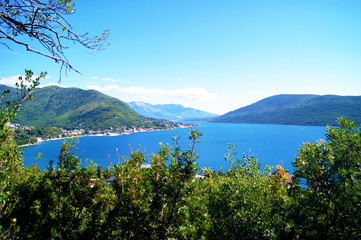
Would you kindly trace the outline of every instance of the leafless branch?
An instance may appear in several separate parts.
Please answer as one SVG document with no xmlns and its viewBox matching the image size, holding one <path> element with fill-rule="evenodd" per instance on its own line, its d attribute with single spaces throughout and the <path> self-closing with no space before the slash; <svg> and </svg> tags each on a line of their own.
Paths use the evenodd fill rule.
<svg viewBox="0 0 361 240">
<path fill-rule="evenodd" d="M 73 70 L 79 73 L 69 62 L 63 52 L 68 48 L 66 43 L 77 43 L 88 49 L 94 50 L 98 51 L 104 49 L 105 44 L 108 36 L 108 31 L 104 31 L 100 37 L 90 37 L 87 33 L 83 34 L 79 34 L 72 30 L 72 26 L 65 18 L 67 15 L 72 14 L 76 11 L 71 0 L 50 0 L 46 1 L 36 0 L 0 0 L 0 44 L 9 48 L 9 42 L 25 46 L 26 50 L 43 56 L 52 59 L 56 62 L 61 64 L 61 69 L 65 68 L 65 73 L 69 70 Z M 42 48 L 36 49 L 29 45 L 30 40 L 37 40 Z M 24 40 L 19 36 L 24 36 L 28 37 L 29 41 Z"/>
</svg>

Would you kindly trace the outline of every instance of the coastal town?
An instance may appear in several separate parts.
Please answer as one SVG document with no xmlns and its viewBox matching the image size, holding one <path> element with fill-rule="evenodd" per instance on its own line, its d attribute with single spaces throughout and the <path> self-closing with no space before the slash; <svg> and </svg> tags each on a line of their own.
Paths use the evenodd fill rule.
<svg viewBox="0 0 361 240">
<path fill-rule="evenodd" d="M 114 136 L 130 134 L 135 133 L 156 131 L 171 130 L 177 128 L 186 128 L 190 127 L 195 126 L 194 124 L 180 123 L 165 121 L 163 125 L 158 127 L 128 127 L 124 126 L 120 128 L 116 128 L 110 127 L 109 129 L 101 130 L 103 129 L 89 130 L 80 128 L 74 129 L 65 129 L 57 127 L 43 127 L 23 126 L 19 124 L 15 123 L 9 123 L 8 126 L 14 130 L 15 134 L 15 139 L 19 140 L 18 145 L 32 145 L 40 143 L 44 141 L 59 139 L 65 139 L 70 137 L 89 136 Z"/>
</svg>

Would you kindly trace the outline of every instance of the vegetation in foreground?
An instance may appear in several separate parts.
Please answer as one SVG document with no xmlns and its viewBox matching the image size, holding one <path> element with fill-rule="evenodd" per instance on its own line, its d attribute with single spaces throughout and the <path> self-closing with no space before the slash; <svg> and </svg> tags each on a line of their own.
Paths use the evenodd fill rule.
<svg viewBox="0 0 361 240">
<path fill-rule="evenodd" d="M 14 143 L 12 130 L 6 125 L 15 118 L 21 105 L 29 99 L 35 87 L 44 74 L 35 80 L 31 79 L 32 72 L 27 70 L 25 80 L 32 85 L 20 83 L 18 87 L 20 91 L 18 103 L 5 102 L 0 108 L 0 239 L 7 239 L 360 239 L 361 201 L 360 189 L 361 133 L 355 122 L 340 118 L 338 128 L 328 127 L 325 141 L 304 144 L 294 162 L 294 175 L 291 183 L 284 169 L 278 168 L 277 174 L 271 175 L 271 168 L 261 170 L 256 158 L 252 156 L 238 157 L 231 145 L 225 159 L 230 163 L 230 170 L 214 172 L 204 168 L 205 179 L 195 178 L 197 168 L 194 147 L 200 136 L 198 132 L 190 131 L 190 148 L 183 152 L 179 147 L 163 146 L 152 156 L 150 168 L 141 168 L 146 159 L 140 151 L 133 152 L 120 164 L 104 169 L 92 163 L 83 168 L 74 152 L 74 140 L 63 143 L 56 163 L 50 162 L 48 168 L 42 171 L 36 166 L 22 168 L 22 149 Z M 85 35 L 76 35 L 63 16 L 74 12 L 73 3 L 69 0 L 41 2 L 42 1 L 5 1 L 1 3 L 3 16 L 10 21 L 3 36 L 12 41 L 19 36 L 28 36 L 45 44 L 48 54 L 27 48 L 32 51 L 52 59 L 69 69 L 75 69 L 67 61 L 63 53 L 64 46 L 55 29 L 62 29 L 68 37 L 64 39 L 79 43 L 89 49 L 101 47 L 100 43 L 107 37 L 107 31 L 93 41 Z M 27 42 L 19 43 L 29 47 Z"/>
<path fill-rule="evenodd" d="M 338 128 L 327 127 L 326 141 L 304 144 L 294 162 L 295 172 L 291 181 L 282 167 L 277 167 L 277 174 L 271 174 L 272 166 L 262 171 L 255 156 L 245 156 L 238 158 L 234 146 L 230 146 L 225 157 L 229 163 L 230 169 L 214 172 L 208 169 L 201 169 L 205 178 L 197 178 L 197 157 L 193 148 L 201 135 L 196 131 L 190 131 L 190 144 L 188 150 L 182 151 L 175 140 L 175 147 L 161 145 L 159 152 L 152 155 L 150 168 L 143 168 L 146 159 L 143 153 L 136 151 L 125 157 L 123 163 L 104 169 L 92 163 L 84 167 L 80 167 L 80 160 L 74 153 L 75 140 L 71 139 L 63 143 L 56 163 L 50 162 L 48 168 L 42 171 L 35 165 L 27 168 L 21 167 L 22 159 L 21 149 L 13 142 L 12 133 L 5 123 L 13 118 L 11 104 L 1 112 L 0 177 L 0 237 L 6 239 L 219 239 L 357 239 L 361 238 L 360 221 L 361 182 L 360 173 L 361 149 L 361 133 L 355 122 L 340 117 Z"/>
</svg>

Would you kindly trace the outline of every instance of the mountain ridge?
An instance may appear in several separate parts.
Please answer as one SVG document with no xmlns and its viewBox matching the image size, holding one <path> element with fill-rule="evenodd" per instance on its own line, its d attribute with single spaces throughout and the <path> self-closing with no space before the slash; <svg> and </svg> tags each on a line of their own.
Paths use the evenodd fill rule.
<svg viewBox="0 0 361 240">
<path fill-rule="evenodd" d="M 215 114 L 188 107 L 185 107 L 179 104 L 157 104 L 155 105 L 147 103 L 134 101 L 129 103 L 128 103 L 131 108 L 140 114 L 149 117 L 169 120 L 174 121 L 179 121 L 193 119 L 206 119 L 212 117 L 219 116 Z"/>
<path fill-rule="evenodd" d="M 118 99 L 106 95 L 95 90 L 85 90 L 77 88 L 64 88 L 57 86 L 47 86 L 49 87 L 37 88 L 34 92 L 34 97 L 32 101 L 23 104 L 21 108 L 13 122 L 23 125 L 38 126 L 45 126 L 60 127 L 66 129 L 73 129 L 80 128 L 92 130 L 118 129 L 143 127 L 146 128 L 162 128 L 166 126 L 173 125 L 173 123 L 162 120 L 154 119 L 145 117 L 137 113 L 124 102 Z M 1 84 L 0 90 L 9 89 L 11 90 L 6 99 L 12 101 L 17 101 L 17 93 L 16 89 Z"/>
<path fill-rule="evenodd" d="M 361 123 L 361 96 L 320 95 L 308 94 L 280 94 L 278 95 L 270 96 L 254 103 L 227 113 L 221 116 L 207 120 L 211 122 L 238 123 L 278 124 L 291 125 L 311 125 L 320 126 L 329 124 L 333 125 L 337 124 L 337 118 L 343 116 L 359 123 Z"/>
</svg>

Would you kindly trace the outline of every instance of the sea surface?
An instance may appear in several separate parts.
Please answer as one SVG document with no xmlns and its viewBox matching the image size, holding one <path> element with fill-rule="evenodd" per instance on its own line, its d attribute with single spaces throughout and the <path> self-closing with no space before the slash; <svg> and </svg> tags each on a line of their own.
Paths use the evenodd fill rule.
<svg viewBox="0 0 361 240">
<path fill-rule="evenodd" d="M 209 168 L 213 170 L 218 170 L 222 166 L 223 169 L 228 169 L 228 163 L 223 159 L 229 144 L 234 144 L 238 153 L 238 158 L 242 158 L 243 154 L 251 155 L 253 154 L 257 156 L 262 168 L 268 165 L 274 166 L 279 164 L 283 166 L 291 172 L 293 171 L 292 161 L 294 161 L 299 149 L 303 142 L 314 142 L 320 139 L 325 139 L 324 135 L 326 131 L 326 127 L 314 126 L 296 126 L 282 125 L 248 124 L 212 123 L 207 123 L 199 122 L 197 127 L 192 127 L 203 134 L 195 148 L 196 153 L 199 157 L 197 161 L 199 168 Z M 122 161 L 122 156 L 129 155 L 130 151 L 139 149 L 145 152 L 149 163 L 151 154 L 161 149 L 159 143 L 174 145 L 174 136 L 178 136 L 178 144 L 184 152 L 189 146 L 189 128 L 182 128 L 170 130 L 149 132 L 135 133 L 127 135 L 113 136 L 93 136 L 79 137 L 76 149 L 76 155 L 82 160 L 82 164 L 86 164 L 91 161 L 105 168 L 110 164 L 116 164 Z M 43 169 L 45 169 L 50 160 L 56 162 L 63 139 L 44 142 L 32 146 L 24 147 L 24 166 L 28 166 L 36 163 L 35 158 L 41 152 L 43 156 L 36 164 Z"/>
</svg>

